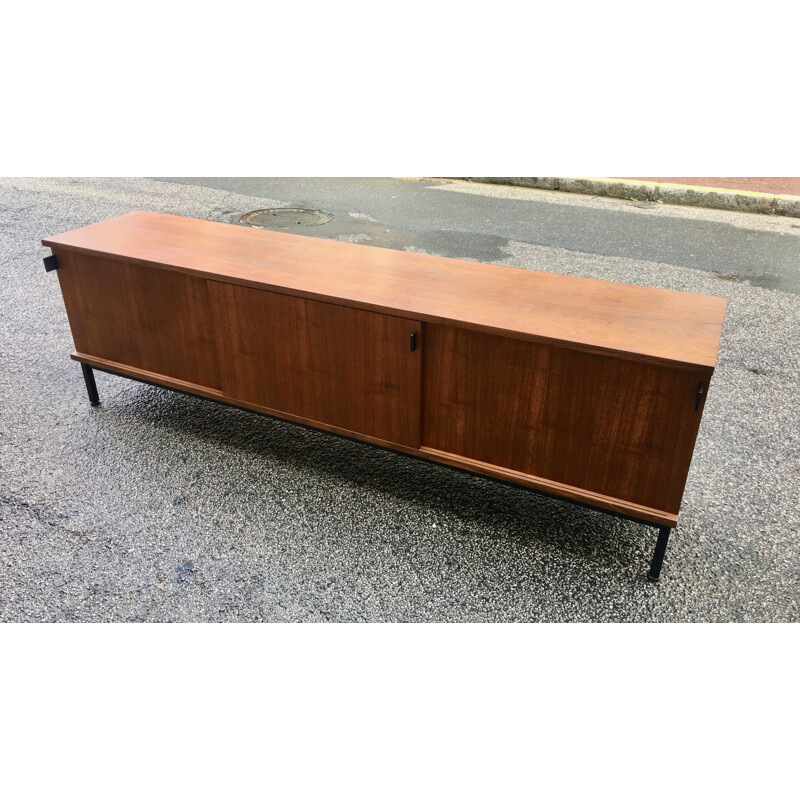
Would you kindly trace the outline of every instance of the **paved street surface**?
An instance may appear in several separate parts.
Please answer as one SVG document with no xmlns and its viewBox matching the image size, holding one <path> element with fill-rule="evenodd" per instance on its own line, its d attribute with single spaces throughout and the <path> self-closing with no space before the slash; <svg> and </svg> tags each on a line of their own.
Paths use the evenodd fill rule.
<svg viewBox="0 0 800 800">
<path fill-rule="evenodd" d="M 290 179 L 172 178 L 183 183 L 224 189 L 261 199 L 270 198 L 283 204 L 321 208 L 337 215 L 330 225 L 302 232 L 332 238 L 347 236 L 356 241 L 388 247 L 416 249 L 441 255 L 492 262 L 507 261 L 509 241 L 600 255 L 621 257 L 695 269 L 744 278 L 754 285 L 800 293 L 797 235 L 800 231 L 800 219 L 781 218 L 730 213 L 712 214 L 704 209 L 676 207 L 475 183 L 455 182 L 449 184 L 415 181 L 340 179 Z M 237 220 L 240 210 L 223 205 L 216 209 L 219 218 Z"/>
<path fill-rule="evenodd" d="M 800 277 L 800 220 L 445 181 L 325 179 L 90 180 L 0 179 L 0 621 L 800 621 L 800 477 Z M 677 531 L 672 537 L 660 584 L 644 581 L 655 539 L 654 529 L 370 446 L 98 372 L 101 407 L 89 407 L 78 365 L 69 360 L 72 342 L 56 276 L 42 267 L 41 237 L 141 208 L 234 223 L 243 212 L 277 205 L 317 208 L 335 215 L 331 224 L 296 232 L 536 269 L 727 296 L 730 301 L 717 371 L 710 390 Z"/>
</svg>

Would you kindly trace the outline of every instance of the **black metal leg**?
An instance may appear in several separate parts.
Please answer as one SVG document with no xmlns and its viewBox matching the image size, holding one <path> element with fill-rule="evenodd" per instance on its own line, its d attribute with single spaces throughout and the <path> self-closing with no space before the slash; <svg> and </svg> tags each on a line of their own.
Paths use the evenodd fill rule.
<svg viewBox="0 0 800 800">
<path fill-rule="evenodd" d="M 92 368 L 88 365 L 84 363 L 81 363 L 82 370 L 90 403 L 93 406 L 100 405 L 100 400 Z"/>
<path fill-rule="evenodd" d="M 656 545 L 650 569 L 647 578 L 651 581 L 658 581 L 669 538 L 671 532 L 671 528 L 664 526 L 660 526 Z"/>
</svg>

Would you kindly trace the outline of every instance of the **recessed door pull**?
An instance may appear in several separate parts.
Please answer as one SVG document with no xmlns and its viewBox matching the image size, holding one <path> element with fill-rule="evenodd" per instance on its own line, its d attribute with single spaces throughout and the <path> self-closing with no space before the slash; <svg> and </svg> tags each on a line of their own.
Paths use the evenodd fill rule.
<svg viewBox="0 0 800 800">
<path fill-rule="evenodd" d="M 695 411 L 698 411 L 703 398 L 704 390 L 704 383 L 700 383 L 697 392 L 696 396 Z"/>
</svg>

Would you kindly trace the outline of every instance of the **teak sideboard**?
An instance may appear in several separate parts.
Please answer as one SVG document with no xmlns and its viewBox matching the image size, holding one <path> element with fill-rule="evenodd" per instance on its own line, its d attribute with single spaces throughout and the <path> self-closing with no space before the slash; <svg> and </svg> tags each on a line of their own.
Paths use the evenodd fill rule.
<svg viewBox="0 0 800 800">
<path fill-rule="evenodd" d="M 716 360 L 727 300 L 723 298 L 539 272 L 140 211 L 42 240 L 54 253 L 45 259 L 47 270 L 56 268 L 75 345 L 72 358 L 81 363 L 91 403 L 99 403 L 93 368 L 269 414 L 551 494 L 660 528 L 649 578 L 657 581 L 671 528 L 675 527 L 700 421 Z"/>
</svg>

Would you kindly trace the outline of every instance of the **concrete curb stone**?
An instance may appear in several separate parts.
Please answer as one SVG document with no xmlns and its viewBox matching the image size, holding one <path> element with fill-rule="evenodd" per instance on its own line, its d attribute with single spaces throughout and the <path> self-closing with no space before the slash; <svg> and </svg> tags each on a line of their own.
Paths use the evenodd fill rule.
<svg viewBox="0 0 800 800">
<path fill-rule="evenodd" d="M 800 217 L 800 197 L 747 191 L 664 183 L 646 182 L 604 178 L 530 177 L 470 177 L 458 179 L 487 183 L 588 194 L 646 202 L 659 202 L 677 205 L 687 205 L 726 210 Z"/>
</svg>

